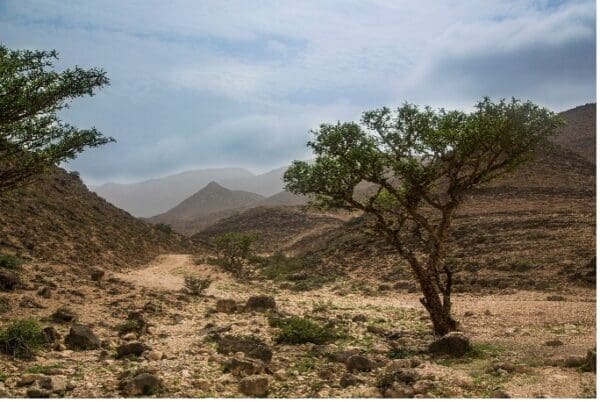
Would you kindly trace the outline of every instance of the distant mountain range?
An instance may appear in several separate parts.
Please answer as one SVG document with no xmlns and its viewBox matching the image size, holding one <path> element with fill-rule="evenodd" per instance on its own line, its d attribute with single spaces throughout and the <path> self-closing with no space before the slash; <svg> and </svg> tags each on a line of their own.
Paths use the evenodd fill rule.
<svg viewBox="0 0 600 402">
<path fill-rule="evenodd" d="M 282 167 L 263 174 L 255 175 L 247 170 L 239 168 L 207 169 L 189 171 L 164 177 L 136 183 L 126 184 L 109 183 L 98 186 L 90 186 L 90 190 L 95 192 L 104 199 L 138 217 L 151 217 L 166 212 L 210 183 L 214 181 L 229 189 L 251 192 L 267 197 L 283 191 L 283 175 L 287 167 Z"/>
</svg>

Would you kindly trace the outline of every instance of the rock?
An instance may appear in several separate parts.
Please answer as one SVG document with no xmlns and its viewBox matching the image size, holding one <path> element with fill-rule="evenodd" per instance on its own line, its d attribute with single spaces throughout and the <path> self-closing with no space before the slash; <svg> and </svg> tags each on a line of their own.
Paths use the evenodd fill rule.
<svg viewBox="0 0 600 402">
<path fill-rule="evenodd" d="M 37 295 L 46 299 L 49 299 L 51 296 L 51 291 L 49 287 L 47 286 L 43 286 L 45 287 L 42 287 L 38 290 Z"/>
<path fill-rule="evenodd" d="M 53 344 L 61 339 L 61 336 L 55 327 L 49 326 L 42 329 L 42 333 L 44 338 L 44 342 L 47 344 Z"/>
<path fill-rule="evenodd" d="M 594 349 L 588 351 L 584 368 L 587 371 L 596 372 L 596 350 Z"/>
<path fill-rule="evenodd" d="M 553 340 L 549 340 L 544 343 L 545 346 L 553 347 L 557 347 L 563 345 L 563 342 L 558 339 L 551 339 Z"/>
<path fill-rule="evenodd" d="M 126 382 L 123 389 L 125 394 L 129 396 L 147 395 L 151 395 L 155 394 L 161 390 L 162 386 L 162 380 L 157 375 L 149 373 L 142 373 L 137 375 L 131 380 Z"/>
<path fill-rule="evenodd" d="M 570 368 L 575 368 L 584 366 L 586 363 L 586 357 L 576 356 L 569 356 L 565 358 L 564 362 L 564 366 Z"/>
<path fill-rule="evenodd" d="M 46 389 L 56 393 L 62 392 L 66 390 L 67 385 L 67 381 L 65 376 L 61 375 L 57 375 L 53 376 L 44 376 L 36 381 L 40 388 Z"/>
<path fill-rule="evenodd" d="M 269 390 L 269 377 L 265 375 L 254 375 L 243 378 L 240 382 L 239 390 L 242 394 L 253 397 L 263 397 L 267 395 Z"/>
<path fill-rule="evenodd" d="M 105 274 L 105 271 L 101 269 L 97 268 L 94 268 L 90 274 L 91 280 L 96 281 L 100 281 L 104 278 Z"/>
<path fill-rule="evenodd" d="M 17 273 L 7 269 L 0 268 L 0 290 L 9 291 L 14 290 L 21 285 L 21 280 Z"/>
<path fill-rule="evenodd" d="M 231 299 L 219 299 L 216 304 L 216 308 L 217 312 L 231 314 L 236 312 L 237 310 L 237 303 L 235 300 Z"/>
<path fill-rule="evenodd" d="M 134 332 L 130 332 L 125 334 L 121 337 L 123 340 L 130 341 L 137 339 L 137 334 L 133 333 Z"/>
<path fill-rule="evenodd" d="M 350 357 L 360 354 L 360 350 L 356 349 L 344 349 L 346 350 L 336 351 L 332 352 L 328 354 L 328 356 L 332 361 L 340 363 L 346 363 Z"/>
<path fill-rule="evenodd" d="M 353 322 L 365 322 L 369 319 L 368 318 L 365 314 L 357 314 L 359 315 L 355 315 L 352 319 Z"/>
<path fill-rule="evenodd" d="M 471 317 L 475 315 L 476 314 L 472 311 L 467 311 L 464 313 L 464 317 Z"/>
<path fill-rule="evenodd" d="M 488 309 L 487 308 L 484 312 L 484 315 L 488 316 L 492 316 L 493 315 L 491 311 Z"/>
<path fill-rule="evenodd" d="M 350 356 L 346 362 L 346 368 L 350 371 L 370 371 L 374 368 L 375 364 L 373 361 L 366 357 L 361 355 L 354 355 Z"/>
<path fill-rule="evenodd" d="M 52 321 L 59 323 L 72 323 L 76 321 L 77 320 L 77 316 L 72 310 L 67 307 L 61 307 L 55 311 L 50 317 Z"/>
<path fill-rule="evenodd" d="M 163 359 L 163 353 L 159 351 L 153 350 L 155 351 L 151 351 L 148 355 L 148 358 L 149 360 L 158 361 Z"/>
<path fill-rule="evenodd" d="M 492 398 L 496 398 L 500 399 L 511 398 L 510 394 L 505 390 L 501 389 L 498 389 L 494 391 L 492 395 Z"/>
<path fill-rule="evenodd" d="M 279 369 L 273 373 L 273 375 L 276 379 L 280 381 L 284 381 L 288 379 L 288 375 L 285 369 Z"/>
<path fill-rule="evenodd" d="M 39 378 L 43 377 L 43 376 L 39 374 L 27 373 L 23 374 L 17 382 L 16 385 L 17 387 L 21 387 L 30 385 L 37 381 Z"/>
<path fill-rule="evenodd" d="M 269 310 L 276 310 L 276 302 L 272 296 L 264 295 L 259 295 L 257 296 L 251 296 L 247 301 L 245 307 L 245 311 L 257 311 L 261 312 Z"/>
<path fill-rule="evenodd" d="M 35 387 L 33 388 L 29 388 L 26 392 L 26 396 L 29 398 L 49 398 L 51 393 L 51 391 Z"/>
<path fill-rule="evenodd" d="M 463 356 L 470 348 L 470 343 L 468 337 L 459 332 L 451 332 L 432 342 L 429 346 L 429 352 L 435 355 L 448 355 L 456 357 Z"/>
<path fill-rule="evenodd" d="M 119 345 L 116 350 L 117 358 L 120 358 L 131 355 L 139 356 L 143 355 L 141 354 L 150 348 L 148 346 L 140 342 L 130 342 L 130 343 Z"/>
<path fill-rule="evenodd" d="M 340 385 L 342 388 L 346 388 L 350 386 L 354 386 L 356 385 L 363 384 L 366 382 L 363 378 L 348 372 L 341 377 L 340 381 Z"/>
<path fill-rule="evenodd" d="M 412 387 L 408 385 L 402 384 L 395 384 L 389 388 L 384 391 L 384 396 L 387 398 L 408 398 L 413 397 L 415 393 Z"/>
<path fill-rule="evenodd" d="M 45 307 L 44 305 L 40 303 L 32 297 L 28 296 L 23 296 L 19 304 L 19 306 L 25 308 L 29 308 L 40 309 Z"/>
<path fill-rule="evenodd" d="M 546 297 L 547 301 L 564 301 L 566 300 L 565 297 L 564 297 L 560 295 L 551 295 Z"/>
<path fill-rule="evenodd" d="M 129 312 L 127 319 L 129 321 L 134 321 L 136 324 L 136 330 L 138 334 L 142 334 L 146 333 L 148 327 L 148 323 L 145 319 L 143 313 L 143 311 L 139 310 L 135 311 L 133 311 Z"/>
<path fill-rule="evenodd" d="M 210 392 L 212 388 L 212 382 L 208 380 L 204 379 L 198 379 L 200 380 L 196 380 L 191 384 L 195 387 L 205 392 Z"/>
<path fill-rule="evenodd" d="M 388 332 L 387 331 L 385 328 L 378 326 L 374 325 L 371 325 L 367 326 L 367 332 L 377 335 L 384 335 Z"/>
<path fill-rule="evenodd" d="M 88 349 L 95 349 L 99 347 L 100 343 L 99 339 L 89 326 L 85 325 L 78 324 L 74 324 L 71 328 L 69 334 L 65 337 L 65 342 L 68 347 L 73 350 Z"/>
<path fill-rule="evenodd" d="M 248 357 L 259 359 L 267 363 L 271 361 L 272 357 L 272 350 L 261 340 L 252 336 L 244 336 L 224 335 L 226 336 L 216 338 L 217 346 L 217 352 L 223 354 L 230 354 L 238 352 L 243 352 Z"/>
<path fill-rule="evenodd" d="M 412 386 L 415 394 L 424 394 L 435 387 L 435 383 L 431 380 L 425 379 L 421 380 L 419 380 L 415 382 Z"/>
<path fill-rule="evenodd" d="M 246 358 L 242 357 L 235 357 L 226 364 L 226 369 L 234 375 L 239 377 L 243 377 L 251 375 L 261 374 L 265 371 L 265 366 L 263 362 L 259 360 Z"/>
</svg>

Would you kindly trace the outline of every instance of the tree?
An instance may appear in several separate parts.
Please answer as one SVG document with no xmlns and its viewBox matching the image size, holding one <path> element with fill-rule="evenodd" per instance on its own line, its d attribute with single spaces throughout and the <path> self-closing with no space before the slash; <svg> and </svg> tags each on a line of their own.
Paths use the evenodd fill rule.
<svg viewBox="0 0 600 402">
<path fill-rule="evenodd" d="M 232 232 L 220 235 L 213 240 L 213 241 L 217 254 L 217 258 L 225 262 L 225 267 L 239 274 L 244 261 L 250 257 L 252 253 L 252 246 L 258 239 L 257 235 L 253 234 L 248 234 Z"/>
<path fill-rule="evenodd" d="M 449 232 L 453 217 L 468 191 L 510 171 L 534 156 L 534 152 L 563 121 L 555 114 L 530 102 L 522 102 L 517 100 L 493 102 L 488 98 L 483 98 L 472 112 L 437 110 L 406 104 L 394 111 L 384 108 L 363 113 L 361 124 L 351 122 L 321 125 L 319 130 L 312 132 L 315 137 L 308 145 L 317 157 L 313 163 L 294 161 L 284 176 L 287 190 L 297 194 L 315 195 L 315 204 L 323 207 L 361 210 L 373 218 L 375 233 L 382 235 L 409 264 L 422 292 L 421 301 L 431 317 L 435 334 L 443 335 L 457 328 L 457 323 L 452 316 L 451 309 L 452 278 L 454 270 L 447 258 L 447 247 Z M 365 194 L 355 191 L 358 183 L 370 185 L 370 191 Z"/>
<path fill-rule="evenodd" d="M 96 89 L 108 85 L 109 81 L 104 71 L 95 68 L 88 70 L 77 67 L 59 72 L 53 71 L 53 62 L 58 58 L 57 51 L 11 50 L 0 44 L 0 192 L 23 183 L 34 176 L 46 172 L 58 163 L 74 158 L 87 147 L 96 147 L 115 140 L 109 137 L 104 137 L 97 129 L 79 129 L 61 121 L 58 116 L 58 112 L 68 107 L 71 100 L 83 96 L 93 96 Z"/>
</svg>

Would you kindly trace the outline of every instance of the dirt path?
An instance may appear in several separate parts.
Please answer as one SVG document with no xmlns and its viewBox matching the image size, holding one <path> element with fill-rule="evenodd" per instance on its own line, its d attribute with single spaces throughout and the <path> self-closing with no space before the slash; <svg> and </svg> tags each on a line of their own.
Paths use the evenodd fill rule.
<svg viewBox="0 0 600 402">
<path fill-rule="evenodd" d="M 188 254 L 166 254 L 160 256 L 145 267 L 127 272 L 114 275 L 121 279 L 143 287 L 162 290 L 178 290 L 182 288 L 184 284 L 184 276 L 191 275 L 201 278 L 222 279 L 228 279 L 228 275 L 216 270 L 214 266 L 203 264 L 195 264 L 193 256 Z"/>
</svg>

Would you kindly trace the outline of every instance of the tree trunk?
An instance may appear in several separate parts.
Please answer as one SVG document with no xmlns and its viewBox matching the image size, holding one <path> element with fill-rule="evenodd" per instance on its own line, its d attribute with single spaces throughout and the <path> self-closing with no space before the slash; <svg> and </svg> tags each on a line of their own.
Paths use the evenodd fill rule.
<svg viewBox="0 0 600 402">
<path fill-rule="evenodd" d="M 432 321 L 435 335 L 442 336 L 457 329 L 457 322 L 452 318 L 450 309 L 445 308 L 440 298 L 440 295 L 437 288 L 433 283 L 431 277 L 427 277 L 423 278 L 419 278 L 421 289 L 423 296 L 420 300 L 428 312 Z"/>
</svg>

